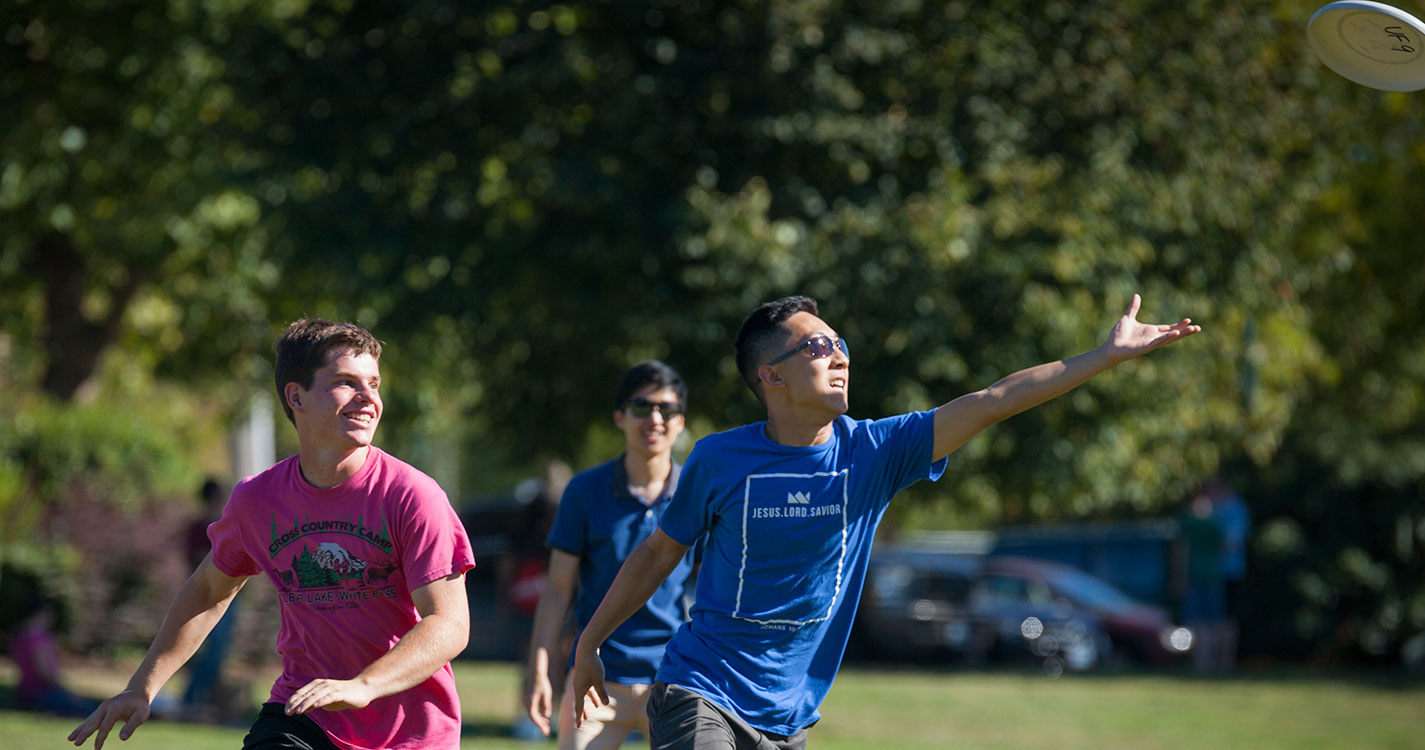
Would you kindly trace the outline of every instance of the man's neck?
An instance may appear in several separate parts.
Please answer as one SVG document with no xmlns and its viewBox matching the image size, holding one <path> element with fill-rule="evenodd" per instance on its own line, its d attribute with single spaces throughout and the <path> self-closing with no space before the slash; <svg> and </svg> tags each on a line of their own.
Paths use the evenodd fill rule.
<svg viewBox="0 0 1425 750">
<path fill-rule="evenodd" d="M 824 413 L 813 416 L 799 415 L 790 410 L 770 409 L 765 429 L 767 437 L 777 444 L 792 447 L 808 447 L 825 443 L 831 438 L 835 419 L 826 419 Z"/>
<path fill-rule="evenodd" d="M 356 446 L 338 450 L 324 449 L 317 447 L 302 446 L 298 458 L 303 478 L 314 487 L 327 488 L 340 484 L 355 475 L 365 463 L 371 446 Z"/>
<path fill-rule="evenodd" d="M 661 495 L 671 472 L 671 453 L 658 453 L 646 455 L 639 455 L 630 451 L 625 453 L 623 463 L 630 489 L 649 503 Z M 641 494 L 638 489 L 644 490 Z"/>
</svg>

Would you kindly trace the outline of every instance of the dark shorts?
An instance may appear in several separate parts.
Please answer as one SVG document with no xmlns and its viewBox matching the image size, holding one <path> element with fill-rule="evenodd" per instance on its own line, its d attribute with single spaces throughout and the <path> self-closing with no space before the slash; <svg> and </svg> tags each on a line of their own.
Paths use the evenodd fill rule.
<svg viewBox="0 0 1425 750">
<path fill-rule="evenodd" d="M 650 750 L 806 750 L 806 728 L 790 736 L 763 732 L 749 725 L 739 717 L 689 689 L 656 681 L 652 688 L 647 708 L 650 726 Z"/>
<path fill-rule="evenodd" d="M 257 719 L 244 739 L 243 750 L 339 750 L 317 724 L 305 715 L 285 715 L 283 703 L 265 703 Z"/>
</svg>

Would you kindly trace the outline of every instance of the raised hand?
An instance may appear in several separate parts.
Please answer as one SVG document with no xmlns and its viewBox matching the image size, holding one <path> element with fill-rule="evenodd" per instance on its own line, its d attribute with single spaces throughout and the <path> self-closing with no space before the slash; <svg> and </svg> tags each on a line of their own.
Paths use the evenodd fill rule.
<svg viewBox="0 0 1425 750">
<path fill-rule="evenodd" d="M 1104 346 L 1106 353 L 1116 361 L 1131 359 L 1164 345 L 1201 331 L 1201 326 L 1192 324 L 1187 317 L 1174 324 L 1146 324 L 1136 320 L 1141 304 L 1141 295 L 1134 294 L 1128 310 L 1114 325 Z"/>
</svg>

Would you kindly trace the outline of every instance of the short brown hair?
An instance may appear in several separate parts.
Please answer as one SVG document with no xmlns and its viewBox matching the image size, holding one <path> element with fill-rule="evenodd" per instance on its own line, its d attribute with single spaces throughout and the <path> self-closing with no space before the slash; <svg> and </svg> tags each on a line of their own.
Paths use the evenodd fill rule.
<svg viewBox="0 0 1425 750">
<path fill-rule="evenodd" d="M 368 354 L 379 361 L 383 346 L 370 332 L 356 324 L 330 321 L 322 318 L 303 318 L 290 323 L 276 342 L 275 384 L 280 403 L 287 418 L 295 424 L 294 416 L 285 396 L 285 384 L 295 382 L 305 389 L 311 388 L 316 371 L 327 364 L 327 360 L 333 351 L 351 351 L 357 354 Z"/>
</svg>

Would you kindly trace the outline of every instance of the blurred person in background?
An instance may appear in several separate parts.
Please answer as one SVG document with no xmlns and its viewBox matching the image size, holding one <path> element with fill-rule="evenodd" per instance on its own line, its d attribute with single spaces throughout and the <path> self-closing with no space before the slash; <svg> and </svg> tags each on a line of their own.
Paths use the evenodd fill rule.
<svg viewBox="0 0 1425 750">
<path fill-rule="evenodd" d="M 1250 514 L 1246 503 L 1224 478 L 1220 476 L 1207 480 L 1202 491 L 1212 500 L 1211 518 L 1222 528 L 1223 544 L 1221 563 L 1225 601 L 1224 616 L 1220 624 L 1219 640 L 1213 660 L 1216 671 L 1227 672 L 1235 668 L 1241 619 L 1245 611 L 1244 592 L 1247 561 L 1247 543 L 1251 527 Z"/>
<path fill-rule="evenodd" d="M 577 629 L 582 630 L 630 553 L 654 532 L 676 488 L 681 468 L 672 456 L 673 447 L 685 428 L 686 386 L 680 375 L 666 363 L 650 360 L 633 365 L 620 379 L 614 400 L 613 423 L 624 433 L 624 453 L 575 476 L 564 491 L 549 537 L 549 575 L 537 609 L 526 680 L 528 715 L 546 737 L 550 732 L 556 683 L 564 685 L 559 703 L 559 747 L 563 750 L 609 750 L 619 747 L 635 729 L 648 736 L 647 699 L 667 642 L 686 617 L 684 607 L 685 585 L 693 573 L 695 550 L 687 550 L 648 601 L 602 643 L 609 702 L 590 711 L 587 719 L 577 726 L 573 718 L 573 697 L 563 676 L 573 657 L 568 648 L 556 648 L 572 603 Z"/>
<path fill-rule="evenodd" d="M 460 704 L 449 662 L 467 645 L 470 621 L 463 574 L 475 565 L 469 540 L 446 495 L 434 480 L 372 444 L 383 412 L 380 366 L 381 344 L 361 326 L 318 319 L 301 319 L 288 326 L 276 343 L 275 386 L 285 413 L 296 429 L 300 452 L 237 484 L 219 520 L 207 529 L 212 549 L 176 595 L 145 658 L 123 691 L 108 699 L 68 736 L 78 746 L 93 734 L 99 749 L 116 723 L 125 722 L 118 736 L 126 741 L 148 717 L 161 688 L 195 652 L 248 579 L 264 572 L 275 586 L 282 611 L 277 643 L 283 670 L 244 741 L 244 748 L 323 750 L 358 747 L 454 750 L 460 741 Z"/>
<path fill-rule="evenodd" d="M 235 597 L 222 617 L 215 626 L 189 664 L 189 682 L 183 697 L 182 715 L 188 720 L 212 721 L 222 718 L 222 712 L 217 700 L 222 677 L 222 667 L 238 614 L 238 598 Z M 186 538 L 186 552 L 190 568 L 197 569 L 212 548 L 207 533 L 208 526 L 220 518 L 226 497 L 222 487 L 215 478 L 208 477 L 199 488 L 200 513 L 189 523 Z"/>
<path fill-rule="evenodd" d="M 17 707 L 21 710 L 82 717 L 94 710 L 99 702 L 75 694 L 64 686 L 61 675 L 62 664 L 60 648 L 54 632 L 57 615 L 57 605 L 50 597 L 34 594 L 27 597 L 21 606 L 22 616 L 10 635 L 9 652 L 19 674 L 15 695 Z"/>
<path fill-rule="evenodd" d="M 571 471 L 566 463 L 552 458 L 544 464 L 543 477 L 524 479 L 515 486 L 514 495 L 521 508 L 509 535 L 507 552 L 500 557 L 497 577 L 504 615 L 512 620 L 518 643 L 517 653 L 523 655 L 529 652 L 537 607 L 545 587 L 549 572 L 548 553 L 544 541 L 553 523 L 559 499 L 570 478 Z M 518 708 L 511 735 L 518 739 L 531 740 L 541 739 L 547 734 L 527 716 L 526 703 L 529 687 L 527 678 L 517 686 L 516 701 Z"/>
<path fill-rule="evenodd" d="M 694 448 L 660 526 L 629 558 L 578 640 L 572 685 L 576 723 L 587 703 L 596 707 L 608 699 L 602 649 L 611 633 L 643 605 L 697 541 L 707 535 L 692 616 L 671 639 L 649 698 L 651 750 L 801 750 L 840 666 L 862 588 L 875 530 L 895 494 L 919 480 L 940 478 L 948 456 L 990 426 L 1062 394 L 1113 367 L 1201 330 L 1187 319 L 1167 326 L 1137 322 L 1141 298 L 1137 294 L 1100 347 L 1073 357 L 1024 369 L 937 408 L 870 421 L 849 418 L 850 347 L 819 314 L 816 301 L 798 295 L 758 306 L 745 320 L 734 343 L 739 374 L 767 412 L 767 420 L 702 438 Z"/>
<path fill-rule="evenodd" d="M 1181 618 L 1192 633 L 1192 662 L 1197 672 L 1206 673 L 1217 671 L 1216 655 L 1221 647 L 1223 623 L 1226 616 L 1226 594 L 1223 572 L 1224 536 L 1222 528 L 1212 516 L 1213 509 L 1212 498 L 1200 490 L 1188 503 L 1179 520 L 1180 546 L 1180 583 Z"/>
</svg>

